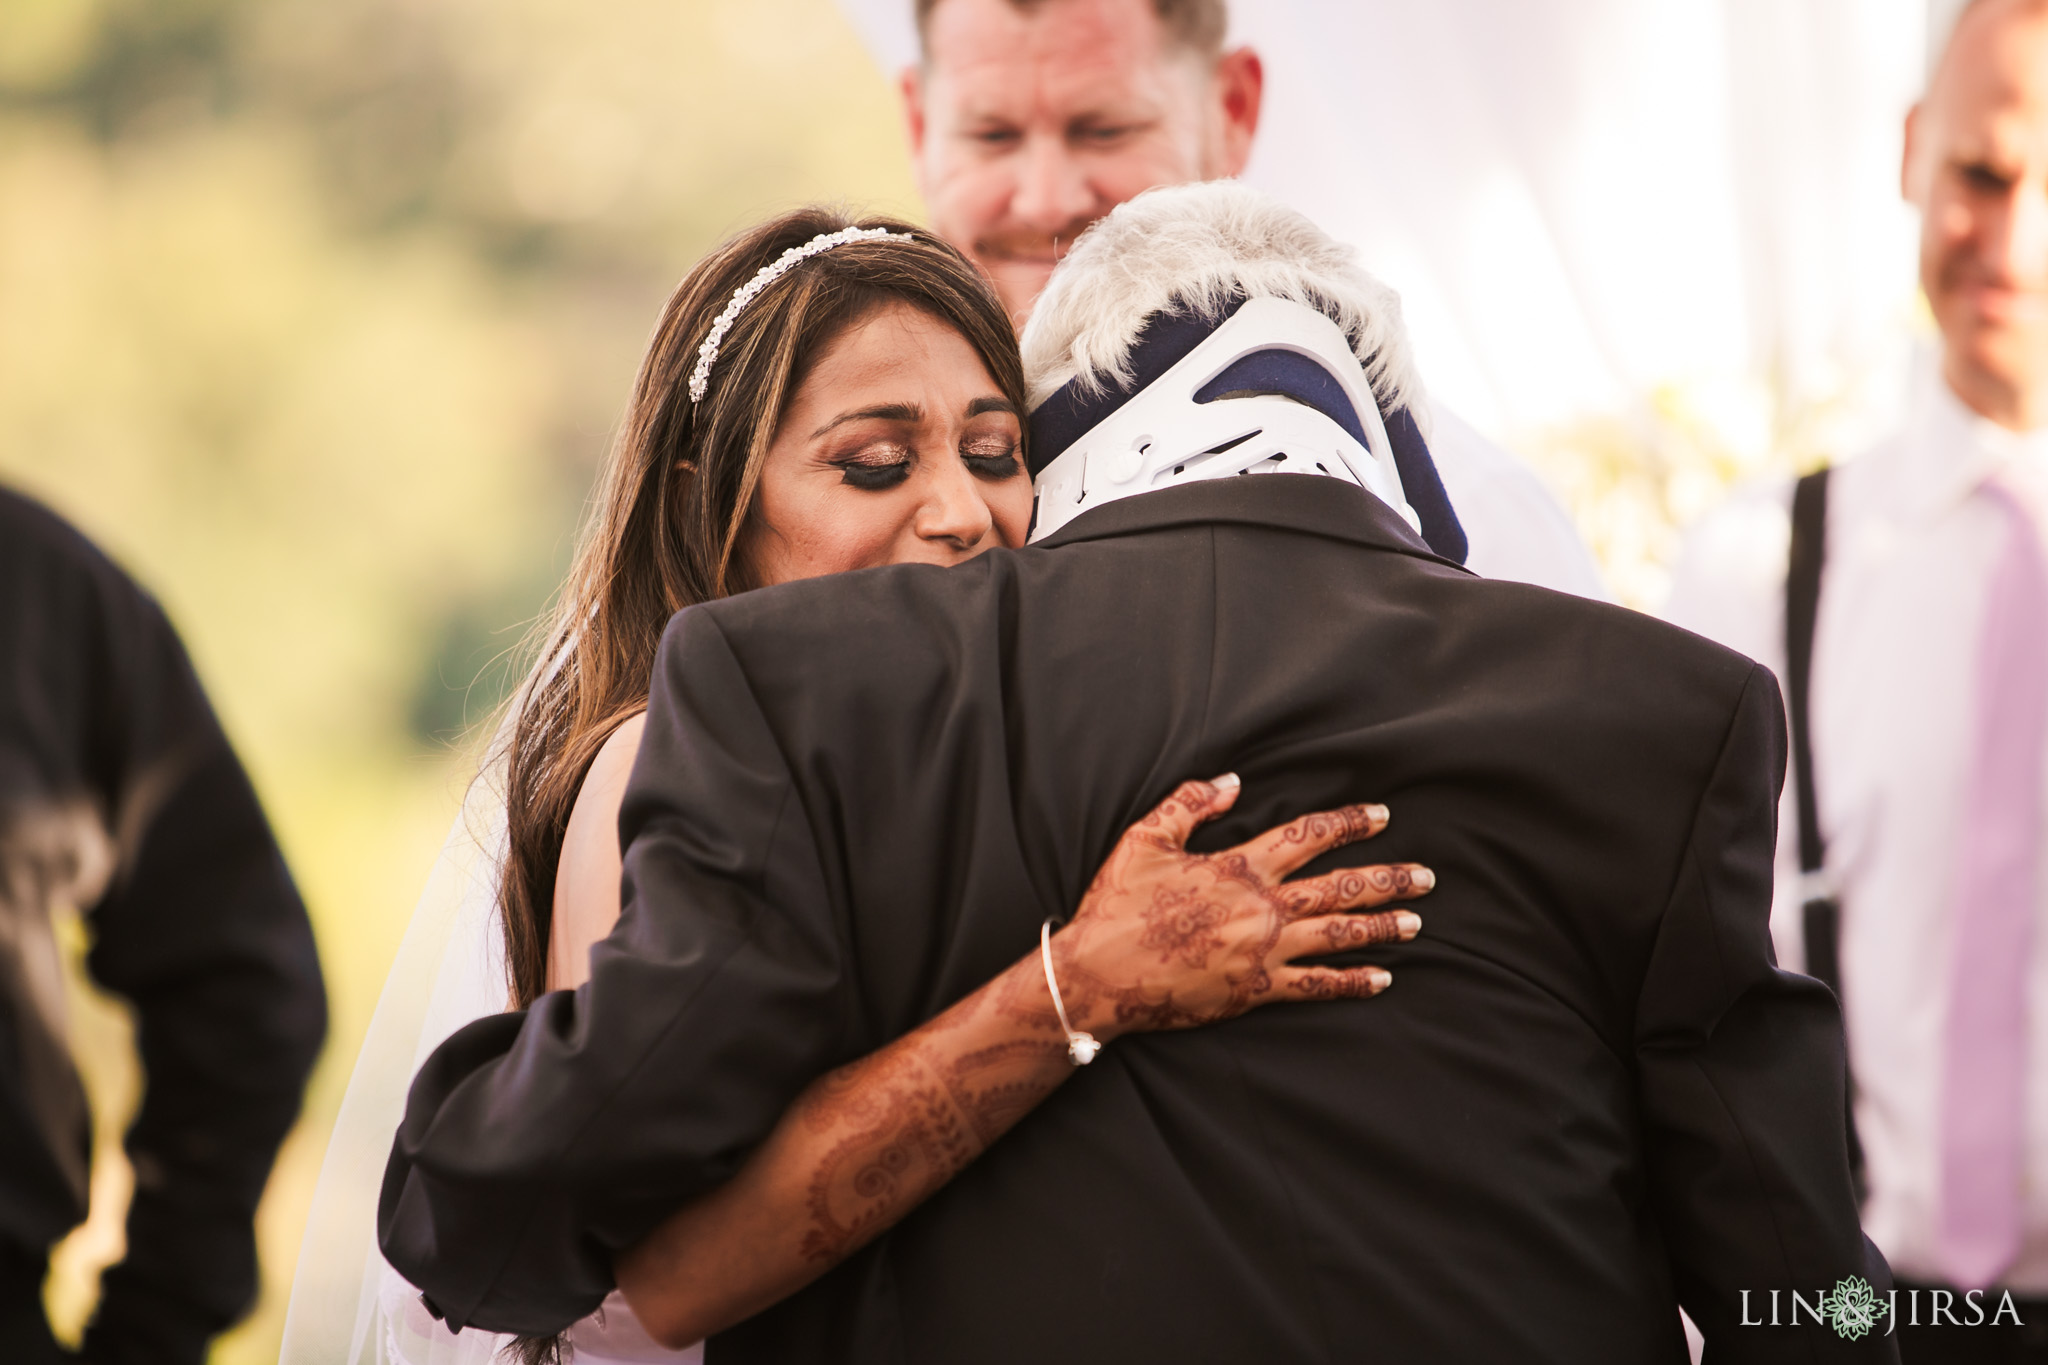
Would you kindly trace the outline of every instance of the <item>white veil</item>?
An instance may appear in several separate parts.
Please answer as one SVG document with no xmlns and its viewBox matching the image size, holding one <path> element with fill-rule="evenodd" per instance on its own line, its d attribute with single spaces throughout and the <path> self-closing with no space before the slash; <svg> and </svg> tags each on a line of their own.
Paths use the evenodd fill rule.
<svg viewBox="0 0 2048 1365">
<path fill-rule="evenodd" d="M 386 1264 L 377 1247 L 375 1220 L 381 1180 L 412 1078 L 431 1050 L 466 1022 L 507 1008 L 508 978 L 498 922 L 497 896 L 507 828 L 501 744 L 494 744 L 448 835 L 387 978 L 338 1115 L 315 1191 L 288 1307 L 280 1359 L 284 1365 L 485 1365 L 512 1339 L 472 1330 L 453 1335 L 426 1313 L 415 1292 Z"/>
<path fill-rule="evenodd" d="M 500 1352 L 516 1338 L 474 1329 L 453 1333 L 424 1309 L 418 1291 L 386 1263 L 378 1249 L 375 1222 L 382 1177 L 413 1077 L 434 1048 L 466 1023 L 507 1009 L 511 992 L 497 906 L 501 872 L 507 849 L 505 754 L 516 705 L 494 738 L 436 861 L 386 981 L 340 1109 L 318 1180 L 289 1300 L 280 1356 L 281 1365 L 500 1365 Z M 653 1342 L 615 1291 L 597 1313 L 569 1328 L 567 1353 L 582 1365 L 686 1365 L 701 1361 L 701 1345 L 676 1353 Z"/>
</svg>

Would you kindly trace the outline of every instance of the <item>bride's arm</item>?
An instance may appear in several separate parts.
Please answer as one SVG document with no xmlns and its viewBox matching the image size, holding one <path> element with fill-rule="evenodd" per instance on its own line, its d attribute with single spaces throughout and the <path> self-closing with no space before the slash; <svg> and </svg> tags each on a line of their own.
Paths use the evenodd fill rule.
<svg viewBox="0 0 2048 1365">
<path fill-rule="evenodd" d="M 906 1036 L 810 1085 L 729 1183 L 671 1216 L 614 1264 L 618 1284 L 642 1324 L 657 1340 L 678 1347 L 730 1326 L 804 1286 L 914 1209 L 1054 1090 L 1073 1071 L 1038 952 L 1031 952 L 985 986 Z M 1379 833 L 1388 816 L 1382 806 L 1358 806 L 1304 817 L 1226 852 L 1199 856 L 1183 847 L 1194 828 L 1233 806 L 1239 787 L 1231 778 L 1185 784 L 1120 840 L 1051 949 L 1072 1026 L 1106 1043 L 1123 1032 L 1195 1027 L 1274 1001 L 1333 999 L 1377 994 L 1391 979 L 1381 967 L 1295 967 L 1289 960 L 1413 937 L 1421 923 L 1412 912 L 1352 913 L 1425 893 L 1435 882 L 1428 870 L 1407 864 L 1352 868 L 1294 882 L 1281 880 L 1331 848 Z M 617 850 L 613 850 L 608 914 L 617 916 Z"/>
</svg>

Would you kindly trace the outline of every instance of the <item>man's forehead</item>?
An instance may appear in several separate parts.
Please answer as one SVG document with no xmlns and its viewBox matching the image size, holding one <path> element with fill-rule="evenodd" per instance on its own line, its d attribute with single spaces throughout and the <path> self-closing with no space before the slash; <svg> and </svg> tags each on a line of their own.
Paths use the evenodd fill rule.
<svg viewBox="0 0 2048 1365">
<path fill-rule="evenodd" d="M 1928 95 L 1926 104 L 1955 139 L 2001 144 L 2048 135 L 2048 4 L 1991 0 L 1973 7 L 1961 20 Z"/>
<path fill-rule="evenodd" d="M 977 86 L 994 82 L 1008 96 L 1024 85 L 1070 100 L 1095 89 L 1113 98 L 1126 98 L 1161 86 L 1180 54 L 1170 48 L 1163 26 L 1149 0 L 1046 0 L 1023 8 L 1004 0 L 940 0 L 930 14 L 925 47 L 932 78 L 958 86 L 963 101 L 974 102 Z"/>
</svg>

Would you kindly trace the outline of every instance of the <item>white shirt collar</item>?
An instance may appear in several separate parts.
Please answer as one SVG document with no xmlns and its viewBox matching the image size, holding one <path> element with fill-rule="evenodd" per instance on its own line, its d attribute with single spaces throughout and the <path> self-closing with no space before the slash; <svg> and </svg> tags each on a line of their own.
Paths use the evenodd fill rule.
<svg viewBox="0 0 2048 1365">
<path fill-rule="evenodd" d="M 2024 490 L 2037 505 L 2048 504 L 2048 428 L 2017 434 L 1975 413 L 1954 393 L 1940 373 L 1938 362 L 1921 366 L 1909 427 L 1910 437 L 1904 444 L 1904 484 L 1912 504 L 1925 516 L 1939 516 L 1953 508 L 1993 477 L 2003 477 Z"/>
</svg>

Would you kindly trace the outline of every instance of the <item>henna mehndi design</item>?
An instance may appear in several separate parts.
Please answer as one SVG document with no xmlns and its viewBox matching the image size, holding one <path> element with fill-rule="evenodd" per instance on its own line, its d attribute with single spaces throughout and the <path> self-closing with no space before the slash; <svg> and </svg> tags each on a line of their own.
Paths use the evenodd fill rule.
<svg viewBox="0 0 2048 1365">
<path fill-rule="evenodd" d="M 1330 969 L 1309 969 L 1296 977 L 1288 989 L 1292 994 L 1304 1000 L 1326 1001 L 1369 997 L 1384 987 L 1386 981 L 1364 975 Z"/>
<path fill-rule="evenodd" d="M 1380 968 L 1291 967 L 1277 948 L 1284 930 L 1306 917 L 1327 916 L 1293 951 L 1336 952 L 1396 941 L 1402 932 L 1393 914 L 1346 914 L 1430 889 L 1434 880 L 1405 865 L 1348 868 L 1292 882 L 1280 878 L 1324 852 L 1373 834 L 1386 822 L 1385 808 L 1361 804 L 1307 816 L 1241 847 L 1205 856 L 1185 849 L 1186 836 L 1218 807 L 1219 787 L 1188 782 L 1126 832 L 1092 879 L 1071 924 L 1050 941 L 1073 1026 L 1106 1039 L 1127 1031 L 1183 1028 L 1231 1018 L 1271 999 L 1333 1000 L 1373 995 L 1388 979 Z M 833 1265 L 892 1223 L 982 1152 L 1071 1073 L 1042 973 L 1031 960 L 898 1043 L 821 1081 L 800 1103 L 807 1132 L 842 1134 L 810 1172 L 800 1253 L 809 1264 Z M 941 1036 L 1005 1019 L 1005 1041 L 952 1056 Z"/>
<path fill-rule="evenodd" d="M 1035 1105 L 1057 1084 L 1058 1072 L 1047 1072 L 1043 1064 L 1058 1048 L 1035 1039 L 1011 1040 L 962 1054 L 946 1064 L 941 1050 L 913 1035 L 891 1048 L 831 1074 L 803 1100 L 805 1128 L 815 1133 L 843 1127 L 853 1130 L 830 1148 L 812 1172 L 804 1201 L 809 1220 L 801 1235 L 800 1255 L 806 1262 L 827 1266 L 838 1262 L 954 1176 Z M 983 1010 L 1001 1008 L 972 997 L 950 1012 L 949 1025 L 962 1026 Z"/>
<path fill-rule="evenodd" d="M 1329 952 L 1338 952 L 1395 941 L 1399 936 L 1399 929 L 1393 918 L 1387 915 L 1349 915 L 1329 918 L 1321 932 Z"/>
<path fill-rule="evenodd" d="M 1282 828 L 1281 837 L 1286 843 L 1304 843 L 1320 845 L 1325 849 L 1334 848 L 1370 836 L 1386 818 L 1385 808 L 1374 804 L 1353 804 L 1332 811 L 1320 812 L 1303 817 Z"/>
<path fill-rule="evenodd" d="M 1217 930 L 1228 914 L 1225 908 L 1191 888 L 1160 887 L 1155 891 L 1150 906 L 1142 913 L 1146 927 L 1139 940 L 1140 947 L 1159 952 L 1162 964 L 1176 958 L 1193 969 L 1206 966 L 1212 952 L 1224 946 L 1224 940 Z"/>
</svg>

